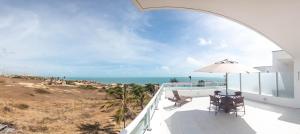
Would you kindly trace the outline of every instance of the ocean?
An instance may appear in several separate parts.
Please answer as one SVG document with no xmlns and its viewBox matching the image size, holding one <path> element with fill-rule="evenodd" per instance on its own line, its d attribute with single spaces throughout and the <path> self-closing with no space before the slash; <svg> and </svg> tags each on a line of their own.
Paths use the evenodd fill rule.
<svg viewBox="0 0 300 134">
<path fill-rule="evenodd" d="M 169 80 L 175 78 L 180 82 L 190 82 L 190 79 L 187 77 L 68 77 L 65 79 L 70 80 L 86 80 L 95 81 L 101 83 L 108 84 L 115 83 L 130 84 L 128 83 L 143 84 L 151 83 L 154 84 L 160 84 L 165 83 L 171 81 Z M 192 77 L 192 82 L 197 82 L 200 80 L 210 81 L 215 82 L 224 82 L 224 78 L 220 77 Z"/>
</svg>

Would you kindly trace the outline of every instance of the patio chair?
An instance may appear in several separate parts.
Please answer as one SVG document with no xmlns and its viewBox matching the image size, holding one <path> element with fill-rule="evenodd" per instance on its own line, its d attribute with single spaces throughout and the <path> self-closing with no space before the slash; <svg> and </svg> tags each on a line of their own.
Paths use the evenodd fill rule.
<svg viewBox="0 0 300 134">
<path fill-rule="evenodd" d="M 169 98 L 167 99 L 173 102 L 175 102 L 175 106 L 177 106 L 178 103 L 179 105 L 180 106 L 185 103 L 188 102 L 192 101 L 192 97 L 184 96 L 180 96 L 177 90 L 174 90 L 172 91 L 174 96 L 173 98 Z"/>
<path fill-rule="evenodd" d="M 209 112 L 210 112 L 212 106 L 216 107 L 215 108 L 215 114 L 217 114 L 218 110 L 219 112 L 220 106 L 220 99 L 218 97 L 211 95 L 209 95 L 210 97 Z"/>
<path fill-rule="evenodd" d="M 225 113 L 229 113 L 230 111 L 234 109 L 234 102 L 232 97 L 230 96 L 223 96 L 222 95 L 220 104 L 219 108 L 220 110 L 224 110 Z"/>
<path fill-rule="evenodd" d="M 245 108 L 244 97 L 240 96 L 238 97 L 236 97 L 233 99 L 234 103 L 234 110 L 237 118 L 237 112 L 239 111 L 244 112 L 244 116 L 245 114 Z M 239 109 L 240 106 L 242 109 Z"/>
<path fill-rule="evenodd" d="M 241 96 L 242 94 L 242 92 L 241 91 L 237 91 L 233 93 L 236 95 L 234 96 Z"/>
<path fill-rule="evenodd" d="M 215 90 L 214 93 L 215 96 L 220 94 L 222 92 L 218 90 Z"/>
</svg>

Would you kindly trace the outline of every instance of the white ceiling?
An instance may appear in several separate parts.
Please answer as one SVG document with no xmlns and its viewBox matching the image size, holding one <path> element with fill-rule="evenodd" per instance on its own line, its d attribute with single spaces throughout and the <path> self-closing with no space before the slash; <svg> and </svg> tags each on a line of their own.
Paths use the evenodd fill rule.
<svg viewBox="0 0 300 134">
<path fill-rule="evenodd" d="M 256 31 L 271 40 L 279 46 L 286 51 L 296 59 L 300 59 L 300 0 L 133 0 L 137 7 L 143 10 L 151 9 L 172 8 L 187 9 L 200 11 L 210 13 L 230 19 L 246 26 Z"/>
</svg>

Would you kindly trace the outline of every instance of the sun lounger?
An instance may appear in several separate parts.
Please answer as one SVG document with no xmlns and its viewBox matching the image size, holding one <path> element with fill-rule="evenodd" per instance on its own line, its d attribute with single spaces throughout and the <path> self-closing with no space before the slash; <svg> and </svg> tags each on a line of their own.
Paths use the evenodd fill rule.
<svg viewBox="0 0 300 134">
<path fill-rule="evenodd" d="M 177 106 L 179 103 L 179 107 L 180 106 L 185 103 L 191 101 L 192 101 L 192 97 L 182 96 L 180 96 L 177 90 L 174 90 L 172 91 L 174 96 L 173 98 L 169 98 L 167 99 L 173 102 L 175 102 L 175 106 Z"/>
</svg>

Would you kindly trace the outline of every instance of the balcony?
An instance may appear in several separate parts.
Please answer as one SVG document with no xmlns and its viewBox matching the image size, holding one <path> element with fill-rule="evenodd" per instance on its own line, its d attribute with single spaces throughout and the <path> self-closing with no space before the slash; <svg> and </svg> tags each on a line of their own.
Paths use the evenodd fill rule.
<svg viewBox="0 0 300 134">
<path fill-rule="evenodd" d="M 246 114 L 239 113 L 237 118 L 233 113 L 231 114 L 225 113 L 221 111 L 216 115 L 208 110 L 209 102 L 208 95 L 213 93 L 216 89 L 220 90 L 224 89 L 224 84 L 221 83 L 202 86 L 185 83 L 186 84 L 163 84 L 159 90 L 142 112 L 137 116 L 135 120 L 126 127 L 120 134 L 140 134 L 144 133 L 149 134 L 156 134 L 160 133 L 165 134 L 243 134 L 280 134 L 284 133 L 295 134 L 300 134 L 300 109 L 291 108 L 295 103 L 292 95 L 279 96 L 278 93 L 291 92 L 283 88 L 279 88 L 282 83 L 280 83 L 280 75 L 277 73 L 269 73 L 265 74 L 257 73 L 258 74 L 236 75 L 230 76 L 229 87 L 232 89 L 238 90 L 242 89 L 245 98 L 246 110 Z M 174 96 L 171 91 L 177 89 L 180 95 L 193 96 L 193 101 L 185 104 L 180 107 L 175 107 L 173 102 L 170 101 L 166 98 Z"/>
<path fill-rule="evenodd" d="M 257 102 L 249 100 L 245 100 L 246 106 L 246 114 L 239 113 L 237 118 L 234 114 L 228 114 L 223 112 L 219 112 L 216 116 L 213 111 L 209 112 L 208 110 L 209 102 L 209 97 L 197 97 L 199 98 L 194 98 L 192 102 L 186 104 L 180 107 L 174 107 L 174 103 L 173 103 L 168 100 L 163 98 L 159 104 L 154 116 L 153 117 L 150 122 L 150 127 L 151 131 L 146 131 L 146 134 L 215 134 L 282 134 L 286 133 L 293 134 L 299 134 L 300 130 L 300 118 L 298 115 L 300 111 L 299 109 L 294 109 L 267 104 Z"/>
</svg>

